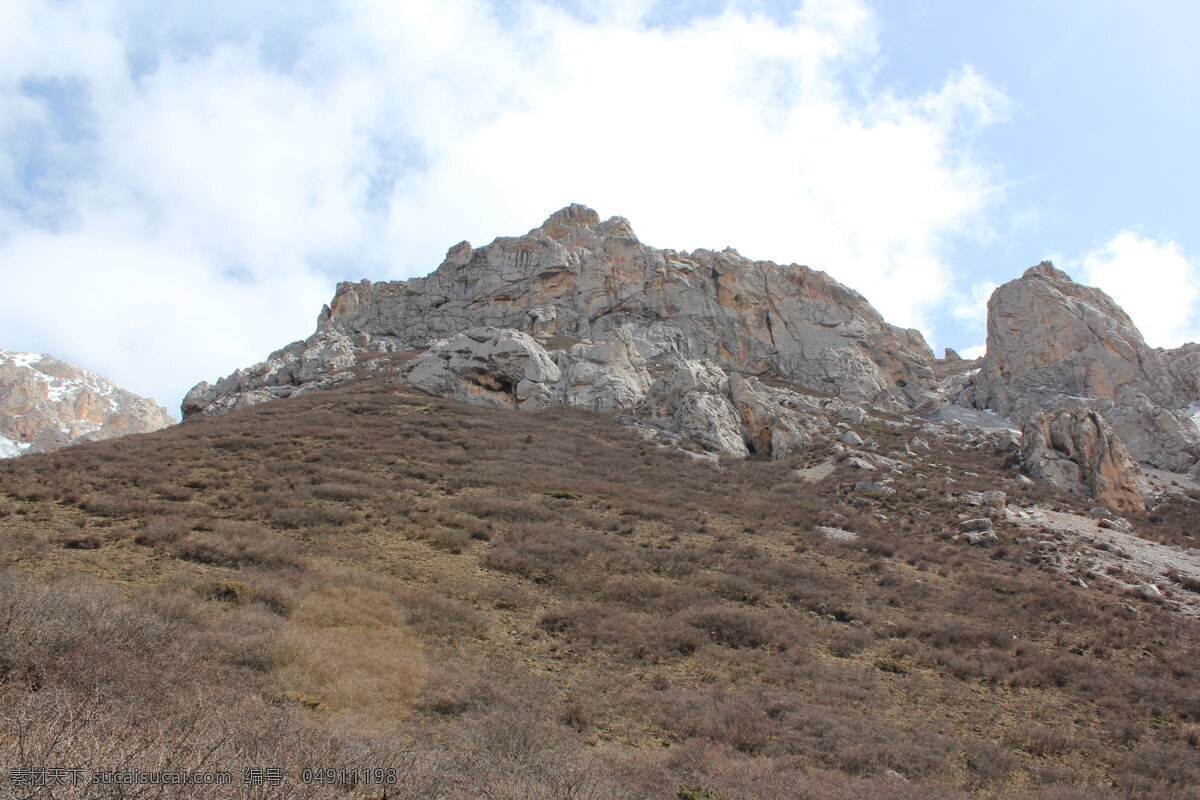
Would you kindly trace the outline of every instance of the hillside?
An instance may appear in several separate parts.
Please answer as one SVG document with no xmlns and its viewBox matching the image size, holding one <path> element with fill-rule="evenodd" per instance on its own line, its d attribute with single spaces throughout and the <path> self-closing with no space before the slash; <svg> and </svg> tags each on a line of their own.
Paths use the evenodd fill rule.
<svg viewBox="0 0 1200 800">
<path fill-rule="evenodd" d="M 1200 796 L 1200 634 L 1194 614 L 1200 575 L 1153 576 L 1163 593 L 1146 592 L 1135 553 L 1118 553 L 1087 511 L 1094 503 L 1019 478 L 1015 456 L 978 432 L 875 412 L 844 420 L 835 409 L 804 451 L 773 460 L 697 457 L 596 412 L 559 405 L 519 412 L 433 398 L 359 365 L 356 376 L 328 389 L 139 435 L 0 462 L 0 592 L 6 612 L 0 627 L 1 764 L 233 770 L 233 787 L 60 787 L 54 797 L 721 798 L 1155 798 Z M 1187 558 L 1200 501 L 1173 491 L 1148 511 L 1125 515 L 1146 547 Z M 396 786 L 301 785 L 304 767 L 395 768 Z M 242 768 L 277 767 L 288 774 L 282 786 L 243 786 Z M 14 797 L 49 796 L 10 785 Z"/>
</svg>

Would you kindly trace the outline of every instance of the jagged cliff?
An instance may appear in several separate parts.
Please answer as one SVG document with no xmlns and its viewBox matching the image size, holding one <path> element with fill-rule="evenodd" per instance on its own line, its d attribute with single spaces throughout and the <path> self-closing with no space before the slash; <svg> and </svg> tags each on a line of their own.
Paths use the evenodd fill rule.
<svg viewBox="0 0 1200 800">
<path fill-rule="evenodd" d="M 102 377 L 76 366 L 45 355 L 0 350 L 0 457 L 11 457 L 30 452 L 48 452 L 78 441 L 105 439 L 157 430 L 175 423 L 167 410 L 148 400 L 121 389 Z"/>
</svg>

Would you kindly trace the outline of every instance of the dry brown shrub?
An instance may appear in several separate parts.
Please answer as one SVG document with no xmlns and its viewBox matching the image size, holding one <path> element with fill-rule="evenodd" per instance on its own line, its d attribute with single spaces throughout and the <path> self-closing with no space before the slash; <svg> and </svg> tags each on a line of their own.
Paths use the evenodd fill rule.
<svg viewBox="0 0 1200 800">
<path fill-rule="evenodd" d="M 763 616 L 741 608 L 712 605 L 694 609 L 686 613 L 685 618 L 689 624 L 703 632 L 716 644 L 733 648 L 758 648 L 777 641 L 776 630 Z"/>
<path fill-rule="evenodd" d="M 300 566 L 301 559 L 294 541 L 252 523 L 221 521 L 216 523 L 211 531 L 198 531 L 171 542 L 170 549 L 180 558 L 211 564 L 234 567 L 253 565 L 288 567 Z"/>
<path fill-rule="evenodd" d="M 564 635 L 575 641 L 610 647 L 636 660 L 653 662 L 690 655 L 696 652 L 703 643 L 703 638 L 695 629 L 677 619 L 658 617 L 646 614 L 615 611 L 595 603 L 583 603 L 550 610 L 543 614 L 539 624 L 544 630 Z"/>
</svg>

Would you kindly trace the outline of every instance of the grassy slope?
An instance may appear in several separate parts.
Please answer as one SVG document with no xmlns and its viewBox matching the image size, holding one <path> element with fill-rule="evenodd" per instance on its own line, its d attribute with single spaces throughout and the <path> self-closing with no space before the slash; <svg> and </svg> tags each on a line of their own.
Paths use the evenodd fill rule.
<svg viewBox="0 0 1200 800">
<path fill-rule="evenodd" d="M 1049 499 L 1042 489 L 1014 489 L 996 456 L 940 447 L 923 469 L 897 478 L 893 497 L 849 504 L 857 475 L 842 466 L 816 485 L 798 482 L 787 463 L 730 463 L 720 471 L 655 448 L 604 416 L 560 408 L 522 414 L 471 408 L 372 380 L 149 434 L 0 463 L 0 594 L 11 611 L 0 630 L 7 716 L 0 761 L 14 763 L 18 744 L 44 760 L 200 764 L 278 764 L 290 770 L 333 763 L 400 765 L 407 780 L 396 796 L 599 797 L 683 797 L 940 797 L 966 792 L 1008 797 L 1190 796 L 1200 777 L 1197 624 L 1097 585 L 1084 591 L 1031 563 L 1001 523 L 1005 547 L 984 551 L 946 541 L 961 509 L 945 492 L 1004 488 L 1019 499 Z M 861 533 L 854 543 L 832 542 L 812 530 L 829 523 Z M 1193 510 L 1182 506 L 1159 511 L 1165 539 Z M 885 452 L 909 433 L 877 424 L 870 432 Z M 51 743 L 63 709 L 88 709 Z M 131 729 L 158 731 L 131 750 Z M 276 796 L 301 797 L 307 789 L 292 784 Z M 803 462 L 823 458 L 823 442 Z"/>
</svg>

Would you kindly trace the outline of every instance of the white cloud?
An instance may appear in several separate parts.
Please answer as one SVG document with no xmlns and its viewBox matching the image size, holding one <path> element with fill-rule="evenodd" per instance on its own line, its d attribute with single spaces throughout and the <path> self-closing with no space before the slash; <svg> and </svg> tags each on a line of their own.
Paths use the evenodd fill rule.
<svg viewBox="0 0 1200 800">
<path fill-rule="evenodd" d="M 972 329 L 985 330 L 987 315 L 987 302 L 998 285 L 992 281 L 981 281 L 972 285 L 968 293 L 960 295 L 952 307 L 952 312 L 955 318 L 964 322 Z"/>
<path fill-rule="evenodd" d="M 328 8 L 246 4 L 238 17 L 197 15 L 184 6 L 111 1 L 69 6 L 23 1 L 9 3 L 0 14 L 0 284 L 22 301 L 0 317 L 0 345 L 45 350 L 97 369 L 123 385 L 174 405 L 190 384 L 227 373 L 310 331 L 313 318 L 338 279 L 401 278 L 430 271 L 451 243 L 525 232 L 560 206 L 579 201 L 630 219 L 645 242 L 679 248 L 735 246 L 747 256 L 815 265 L 862 292 L 894 323 L 927 327 L 928 317 L 958 291 L 942 255 L 946 238 L 978 229 L 998 181 L 966 148 L 973 134 L 1006 114 L 1005 97 L 967 66 L 922 94 L 907 95 L 871 87 L 879 33 L 865 4 L 821 0 L 780 21 L 740 8 L 658 29 L 641 24 L 654 3 L 622 0 L 589 6 L 589 20 L 533 0 L 511 5 L 501 20 L 484 0 L 361 0 Z M 18 177 L 25 165 L 12 137 L 22 124 L 89 155 L 29 190 Z M 74 80 L 86 87 L 88 135 L 74 139 L 57 131 L 45 103 L 22 90 L 29 78 Z M 32 218 L 26 207 L 50 195 L 61 213 L 52 226 Z"/>
<path fill-rule="evenodd" d="M 1159 241 L 1131 231 L 1121 231 L 1102 247 L 1090 252 L 1068 268 L 1078 270 L 1080 281 L 1101 288 L 1122 307 L 1141 331 L 1148 344 L 1159 347 L 1176 347 L 1187 341 L 1200 341 L 1200 270 L 1175 241 Z"/>
</svg>

